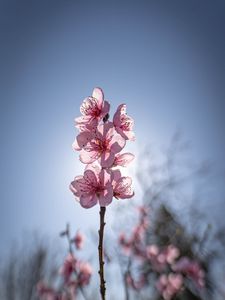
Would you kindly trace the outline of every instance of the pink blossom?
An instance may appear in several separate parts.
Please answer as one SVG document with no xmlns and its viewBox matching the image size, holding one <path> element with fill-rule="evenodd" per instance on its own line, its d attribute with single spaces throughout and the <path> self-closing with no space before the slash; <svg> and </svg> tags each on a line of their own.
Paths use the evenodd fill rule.
<svg viewBox="0 0 225 300">
<path fill-rule="evenodd" d="M 56 295 L 55 291 L 51 288 L 45 283 L 42 281 L 40 281 L 37 285 L 37 292 L 39 296 L 41 299 L 50 300 L 54 300 L 56 299 Z"/>
<path fill-rule="evenodd" d="M 111 173 L 104 169 L 98 169 L 97 167 L 95 168 L 85 170 L 84 175 L 75 177 L 74 181 L 71 183 L 70 188 L 74 195 L 79 198 L 81 206 L 85 208 L 90 208 L 95 205 L 99 202 L 100 206 L 105 206 L 109 205 L 112 201 L 113 195 L 113 189 L 112 184 Z"/>
<path fill-rule="evenodd" d="M 76 271 L 77 264 L 77 260 L 70 252 L 66 258 L 63 265 L 60 270 L 60 272 L 64 278 L 65 282 L 68 283 L 72 274 Z"/>
<path fill-rule="evenodd" d="M 135 140 L 135 136 L 133 131 L 133 127 L 134 123 L 133 119 L 126 114 L 126 104 L 121 104 L 117 109 L 116 113 L 114 114 L 113 121 L 116 130 L 124 139 L 133 141 Z"/>
<path fill-rule="evenodd" d="M 85 98 L 80 108 L 81 116 L 75 119 L 76 124 L 76 128 L 77 127 L 82 131 L 86 128 L 91 129 L 91 130 L 97 126 L 100 120 L 102 120 L 106 115 L 109 111 L 110 107 L 110 104 L 106 101 L 104 101 L 104 95 L 102 89 L 101 89 L 97 87 L 93 91 L 92 96 Z"/>
<path fill-rule="evenodd" d="M 186 275 L 193 280 L 198 287 L 201 288 L 205 286 L 205 273 L 203 269 L 202 269 L 197 261 L 190 260 L 188 257 L 183 257 L 173 266 L 173 270 L 177 272 L 181 272 Z"/>
<path fill-rule="evenodd" d="M 119 170 L 114 170 L 112 171 L 113 175 L 113 194 L 115 198 L 120 199 L 125 199 L 130 198 L 134 196 L 134 192 L 131 186 L 132 185 L 132 181 L 131 177 L 129 177 L 121 176 L 121 174 Z"/>
<path fill-rule="evenodd" d="M 80 231 L 77 231 L 77 232 L 74 238 L 74 242 L 77 249 L 80 250 L 83 246 L 85 237 L 84 236 Z"/>
<path fill-rule="evenodd" d="M 170 275 L 163 274 L 161 275 L 156 283 L 156 287 L 160 293 L 162 295 L 163 299 L 168 300 L 172 299 L 181 289 L 183 284 L 183 279 L 182 275 L 173 273 L 168 274 Z"/>
<path fill-rule="evenodd" d="M 108 168 L 112 166 L 115 158 L 115 154 L 121 151 L 125 145 L 125 140 L 116 132 L 112 122 L 108 122 L 100 125 L 98 127 L 93 138 L 85 144 L 80 154 L 80 161 L 86 164 L 90 164 L 100 158 L 100 163 L 103 168 Z"/>
<path fill-rule="evenodd" d="M 140 290 L 145 285 L 146 281 L 145 277 L 143 276 L 142 276 L 137 280 L 136 280 L 132 277 L 130 273 L 128 273 L 126 277 L 126 280 L 127 284 L 135 290 Z"/>
<path fill-rule="evenodd" d="M 123 249 L 126 255 L 129 255 L 131 252 L 131 246 L 132 246 L 131 242 L 127 240 L 124 233 L 122 233 L 124 232 L 120 233 L 119 238 L 119 242 Z"/>
<path fill-rule="evenodd" d="M 131 153 L 123 153 L 121 154 L 117 154 L 115 155 L 115 159 L 113 165 L 114 166 L 119 166 L 126 167 L 128 166 L 130 162 L 132 162 L 135 156 Z"/>
<path fill-rule="evenodd" d="M 79 262 L 78 266 L 79 270 L 78 277 L 78 284 L 82 286 L 87 285 L 89 284 L 91 276 L 93 271 L 91 265 L 87 262 Z"/>
</svg>

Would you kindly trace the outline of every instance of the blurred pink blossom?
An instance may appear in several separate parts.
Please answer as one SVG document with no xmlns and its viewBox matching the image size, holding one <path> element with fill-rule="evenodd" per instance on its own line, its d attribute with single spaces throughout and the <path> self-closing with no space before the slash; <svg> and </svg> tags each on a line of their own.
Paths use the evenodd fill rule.
<svg viewBox="0 0 225 300">
<path fill-rule="evenodd" d="M 83 248 L 84 240 L 85 240 L 85 236 L 79 231 L 78 230 L 73 240 L 77 249 L 79 250 Z"/>
<path fill-rule="evenodd" d="M 177 272 L 180 272 L 192 279 L 197 286 L 199 288 L 203 288 L 205 285 L 205 273 L 203 269 L 202 269 L 197 261 L 192 260 L 187 257 L 183 257 L 173 266 L 173 270 Z"/>
<path fill-rule="evenodd" d="M 181 274 L 171 273 L 167 274 L 169 275 L 163 274 L 161 275 L 156 283 L 156 287 L 160 294 L 162 295 L 163 299 L 168 300 L 172 299 L 182 288 L 183 282 L 183 278 Z"/>
</svg>

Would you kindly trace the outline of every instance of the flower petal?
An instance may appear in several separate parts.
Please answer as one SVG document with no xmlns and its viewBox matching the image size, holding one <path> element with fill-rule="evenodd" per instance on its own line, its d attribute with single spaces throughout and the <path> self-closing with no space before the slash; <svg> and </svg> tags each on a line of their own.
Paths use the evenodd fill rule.
<svg viewBox="0 0 225 300">
<path fill-rule="evenodd" d="M 108 101 L 104 101 L 103 104 L 102 109 L 102 113 L 101 111 L 103 118 L 108 112 L 109 114 L 110 107 L 110 103 Z"/>
<path fill-rule="evenodd" d="M 80 157 L 79 157 L 81 162 L 85 164 L 89 164 L 93 162 L 98 159 L 101 153 L 100 153 L 97 151 L 85 151 L 83 148 L 80 153 Z"/>
<path fill-rule="evenodd" d="M 99 175 L 99 180 L 100 184 L 103 188 L 110 184 L 111 184 L 112 180 L 112 173 L 110 171 L 103 169 L 102 169 Z"/>
<path fill-rule="evenodd" d="M 133 160 L 135 156 L 131 153 L 121 153 L 123 154 L 118 154 L 115 156 L 114 165 L 115 166 L 120 166 L 127 167 L 132 160 L 133 162 Z"/>
<path fill-rule="evenodd" d="M 84 132 L 80 132 L 76 138 L 73 144 L 72 143 L 72 148 L 75 150 L 79 151 L 80 150 L 90 141 L 93 136 L 93 134 L 91 132 L 87 131 L 82 131 Z"/>
<path fill-rule="evenodd" d="M 101 154 L 100 159 L 100 165 L 104 168 L 108 168 L 112 166 L 114 161 L 115 155 L 114 153 L 107 151 L 105 151 Z"/>
<path fill-rule="evenodd" d="M 102 109 L 102 105 L 104 100 L 104 94 L 102 89 L 98 87 L 94 88 L 94 89 L 92 93 L 92 97 L 93 97 L 98 100 L 98 108 L 101 109 Z"/>
<path fill-rule="evenodd" d="M 91 194 L 84 194 L 80 196 L 80 203 L 82 207 L 86 208 L 90 208 L 97 204 L 98 199 L 97 198 L 96 194 L 95 194 L 89 193 Z"/>
<path fill-rule="evenodd" d="M 112 139 L 109 144 L 110 146 L 110 148 L 113 153 L 117 153 L 121 151 L 124 147 L 126 143 L 125 139 L 119 134 L 117 133 L 115 133 L 112 138 Z"/>
<path fill-rule="evenodd" d="M 95 173 L 91 170 L 85 170 L 84 175 L 84 179 L 87 183 L 88 185 L 95 186 L 97 185 L 97 179 Z"/>
<path fill-rule="evenodd" d="M 112 201 L 113 195 L 113 189 L 111 185 L 110 185 L 99 194 L 99 202 L 100 206 L 105 206 L 109 205 Z"/>
</svg>

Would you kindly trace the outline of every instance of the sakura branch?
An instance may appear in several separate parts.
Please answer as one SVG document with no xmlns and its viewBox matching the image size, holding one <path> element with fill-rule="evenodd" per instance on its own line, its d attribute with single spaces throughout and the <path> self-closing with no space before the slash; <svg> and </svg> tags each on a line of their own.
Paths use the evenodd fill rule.
<svg viewBox="0 0 225 300">
<path fill-rule="evenodd" d="M 124 199 L 133 197 L 134 193 L 132 187 L 132 181 L 131 177 L 122 176 L 121 172 L 118 167 L 126 167 L 134 158 L 133 153 L 121 153 L 128 140 L 135 141 L 135 136 L 133 130 L 133 119 L 126 114 L 126 104 L 119 105 L 114 116 L 112 121 L 109 120 L 110 103 L 104 99 L 103 89 L 98 88 L 94 88 L 92 95 L 84 99 L 80 108 L 81 116 L 75 119 L 76 126 L 79 132 L 73 144 L 73 149 L 80 152 L 80 160 L 85 166 L 84 174 L 75 178 L 71 183 L 70 188 L 82 207 L 86 208 L 90 208 L 97 204 L 100 204 L 100 218 L 99 241 L 98 251 L 99 253 L 99 265 L 100 289 L 101 299 L 105 300 L 105 280 L 104 276 L 103 241 L 105 221 L 104 219 L 106 208 L 112 201 L 113 197 L 117 199 Z"/>
</svg>

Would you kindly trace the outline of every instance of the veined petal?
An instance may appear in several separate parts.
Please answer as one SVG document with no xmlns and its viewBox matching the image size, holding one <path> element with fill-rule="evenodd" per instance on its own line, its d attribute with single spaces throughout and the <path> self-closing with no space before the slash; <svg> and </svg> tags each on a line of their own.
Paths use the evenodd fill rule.
<svg viewBox="0 0 225 300">
<path fill-rule="evenodd" d="M 82 149 L 91 139 L 93 135 L 92 133 L 87 131 L 82 131 L 84 132 L 80 132 L 76 138 L 72 146 L 74 150 L 77 150 L 78 151 Z"/>
<path fill-rule="evenodd" d="M 109 113 L 110 107 L 110 103 L 108 101 L 104 101 L 103 104 L 102 108 L 102 112 L 101 113 L 103 117 L 108 113 Z"/>
<path fill-rule="evenodd" d="M 104 168 L 108 168 L 112 166 L 114 161 L 115 155 L 113 152 L 105 151 L 101 154 L 100 159 L 100 165 Z"/>
<path fill-rule="evenodd" d="M 99 198 L 99 202 L 100 206 L 105 206 L 109 205 L 112 201 L 113 195 L 113 189 L 111 185 L 109 186 L 101 192 L 100 191 Z"/>
<path fill-rule="evenodd" d="M 107 186 L 109 184 L 111 184 L 112 180 L 112 175 L 110 171 L 103 169 L 102 169 L 99 175 L 99 182 L 101 187 L 103 188 Z"/>
<path fill-rule="evenodd" d="M 96 99 L 97 99 L 98 107 L 100 109 L 102 109 L 102 107 L 104 99 L 104 94 L 102 89 L 98 87 L 94 88 L 94 89 L 92 93 L 92 97 Z"/>
<path fill-rule="evenodd" d="M 97 204 L 98 199 L 97 198 L 96 194 L 95 194 L 89 193 L 91 194 L 84 194 L 80 196 L 80 203 L 82 207 L 86 208 L 90 208 Z"/>
<path fill-rule="evenodd" d="M 123 131 L 123 133 L 127 140 L 135 141 L 135 135 L 133 131 Z"/>
<path fill-rule="evenodd" d="M 121 118 L 120 120 L 122 114 L 126 114 L 126 104 L 122 104 L 118 106 L 116 113 L 115 113 L 113 118 L 113 122 L 115 126 L 120 126 L 121 122 Z"/>
<path fill-rule="evenodd" d="M 132 160 L 133 162 L 133 160 L 135 156 L 131 153 L 123 153 L 121 154 L 116 154 L 114 162 L 114 166 L 120 166 L 127 167 Z"/>
<path fill-rule="evenodd" d="M 134 193 L 132 187 L 131 189 L 132 179 L 129 177 L 121 177 L 117 182 L 115 187 L 114 189 L 114 193 L 117 198 L 124 199 L 133 197 Z"/>
<path fill-rule="evenodd" d="M 101 139 L 104 139 L 109 138 L 109 134 L 111 134 L 112 135 L 114 131 L 112 131 L 114 127 L 112 122 L 106 122 L 108 123 L 101 124 L 98 126 L 98 130 L 97 131 L 100 135 Z"/>
<path fill-rule="evenodd" d="M 113 183 L 114 181 L 115 183 L 118 182 L 118 181 L 121 177 L 121 171 L 118 169 L 114 169 L 116 170 L 112 170 Z"/>
<path fill-rule="evenodd" d="M 97 184 L 97 179 L 95 173 L 91 170 L 85 170 L 84 174 L 84 178 L 88 185 L 96 186 Z"/>
<path fill-rule="evenodd" d="M 125 139 L 119 134 L 115 133 L 112 138 L 109 144 L 110 148 L 113 153 L 117 153 L 121 151 L 124 147 L 126 143 Z"/>
<path fill-rule="evenodd" d="M 80 153 L 80 157 L 79 157 L 81 162 L 85 164 L 89 164 L 93 162 L 98 159 L 101 153 L 97 151 L 93 150 L 94 151 L 87 151 L 83 149 L 82 149 Z"/>
</svg>

